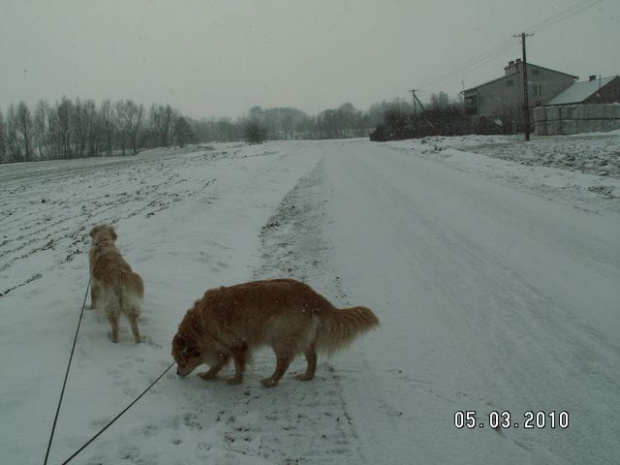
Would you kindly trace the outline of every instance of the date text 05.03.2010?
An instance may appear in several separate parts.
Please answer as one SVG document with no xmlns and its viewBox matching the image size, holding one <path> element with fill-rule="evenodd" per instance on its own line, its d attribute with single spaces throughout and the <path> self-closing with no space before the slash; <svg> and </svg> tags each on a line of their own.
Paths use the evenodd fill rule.
<svg viewBox="0 0 620 465">
<path fill-rule="evenodd" d="M 454 426 L 458 429 L 482 429 L 486 428 L 501 429 L 517 428 L 528 429 L 567 429 L 569 426 L 569 413 L 566 411 L 526 411 L 519 417 L 514 416 L 510 411 L 492 411 L 487 414 L 479 414 L 475 411 L 457 411 L 454 415 Z"/>
</svg>

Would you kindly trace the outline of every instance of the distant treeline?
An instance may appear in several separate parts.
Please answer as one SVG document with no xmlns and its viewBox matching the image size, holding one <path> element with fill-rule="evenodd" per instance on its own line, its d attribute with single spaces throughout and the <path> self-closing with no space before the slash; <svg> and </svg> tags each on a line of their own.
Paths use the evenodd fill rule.
<svg viewBox="0 0 620 465">
<path fill-rule="evenodd" d="M 311 116 L 295 108 L 283 107 L 264 109 L 258 106 L 252 107 L 244 117 L 233 120 L 225 118 L 218 118 L 195 120 L 190 120 L 190 126 L 197 140 L 203 142 L 220 142 L 244 140 L 248 139 L 248 128 L 250 124 L 253 130 L 259 125 L 266 140 L 317 139 L 332 139 L 362 137 L 368 137 L 369 133 L 383 120 L 383 115 L 389 108 L 407 105 L 404 101 L 395 101 L 390 103 L 384 102 L 372 106 L 368 112 L 359 111 L 350 103 L 346 103 L 335 109 L 324 110 L 316 116 Z"/>
<path fill-rule="evenodd" d="M 142 105 L 129 100 L 122 100 L 114 102 L 107 100 L 98 105 L 92 100 L 72 100 L 64 98 L 53 106 L 43 101 L 38 102 L 33 114 L 23 101 L 16 105 L 10 106 L 4 118 L 0 111 L 0 163 L 7 163 L 80 158 L 104 155 L 119 155 L 134 154 L 143 148 L 166 147 L 174 144 L 183 146 L 192 141 L 192 133 L 187 120 L 169 105 L 152 105 L 147 112 Z"/>
<path fill-rule="evenodd" d="M 445 92 L 440 92 L 431 96 L 430 102 L 425 108 L 418 104 L 418 108 L 396 107 L 388 108 L 383 114 L 383 120 L 370 135 L 370 139 L 374 141 L 380 141 L 419 138 L 430 136 L 451 136 L 473 134 L 498 134 L 513 133 L 517 127 L 513 113 L 508 113 L 490 118 L 467 114 L 462 102 L 451 102 Z"/>
<path fill-rule="evenodd" d="M 506 126 L 503 120 L 489 118 L 466 114 L 460 106 L 452 105 L 448 107 L 428 109 L 419 113 L 409 113 L 396 110 L 391 110 L 385 114 L 383 123 L 377 126 L 376 130 L 370 133 L 370 140 L 375 141 L 380 141 L 410 139 L 432 136 L 453 136 L 473 134 L 481 134 L 485 135 L 506 133 Z"/>
<path fill-rule="evenodd" d="M 184 146 L 190 143 L 229 142 L 246 140 L 255 142 L 257 130 L 263 140 L 304 139 L 329 139 L 367 137 L 377 129 L 389 138 L 394 136 L 392 125 L 397 129 L 404 124 L 409 127 L 414 110 L 411 103 L 403 99 L 396 99 L 375 104 L 366 112 L 358 110 L 349 102 L 337 108 L 325 110 L 314 117 L 294 108 L 270 108 L 252 107 L 247 114 L 237 119 L 215 118 L 196 120 L 183 115 L 169 105 L 157 104 L 147 109 L 131 100 L 107 101 L 98 104 L 93 100 L 72 100 L 65 97 L 53 105 L 40 101 L 32 112 L 23 101 L 8 108 L 4 115 L 0 112 L 0 163 L 8 163 L 101 156 L 136 154 L 141 150 L 160 147 Z M 441 93 L 431 99 L 431 109 L 454 108 L 460 105 L 449 103 L 446 95 Z M 398 132 L 399 137 L 410 133 L 406 132 Z"/>
</svg>

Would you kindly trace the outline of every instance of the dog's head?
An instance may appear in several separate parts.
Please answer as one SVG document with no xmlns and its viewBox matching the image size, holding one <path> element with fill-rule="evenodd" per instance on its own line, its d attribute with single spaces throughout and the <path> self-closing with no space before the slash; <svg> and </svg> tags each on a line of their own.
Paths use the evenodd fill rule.
<svg viewBox="0 0 620 465">
<path fill-rule="evenodd" d="M 201 354 L 197 347 L 186 338 L 181 333 L 177 333 L 173 339 L 172 346 L 172 355 L 177 364 L 177 375 L 184 377 L 188 375 L 197 367 L 203 363 L 203 359 Z"/>
<path fill-rule="evenodd" d="M 101 224 L 93 227 L 89 234 L 93 240 L 93 244 L 96 244 L 100 242 L 109 242 L 113 243 L 117 240 L 117 235 L 113 227 L 107 224 Z"/>
</svg>

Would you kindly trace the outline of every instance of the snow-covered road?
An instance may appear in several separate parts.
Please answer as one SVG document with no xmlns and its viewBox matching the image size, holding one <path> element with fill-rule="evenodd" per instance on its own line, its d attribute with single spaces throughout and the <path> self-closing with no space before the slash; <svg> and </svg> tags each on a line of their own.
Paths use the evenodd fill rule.
<svg viewBox="0 0 620 465">
<path fill-rule="evenodd" d="M 407 456 L 411 463 L 497 463 L 551 463 L 615 463 L 619 450 L 615 442 L 620 432 L 616 399 L 620 380 L 619 310 L 620 256 L 620 223 L 542 199 L 426 160 L 363 143 L 335 146 L 325 158 L 325 175 L 332 223 L 327 229 L 345 292 L 376 309 L 383 325 L 380 333 L 364 342 L 365 359 L 356 363 L 361 373 L 346 389 L 346 398 L 358 399 L 351 418 L 359 425 L 362 444 L 377 444 L 365 449 L 371 463 L 402 463 Z M 539 429 L 523 430 L 525 412 L 570 412 L 570 429 Z M 483 428 L 457 430 L 452 423 L 455 411 L 476 411 Z M 488 425 L 488 413 L 509 411 L 520 429 L 491 430 Z"/>
<path fill-rule="evenodd" d="M 72 462 L 88 464 L 182 464 L 454 463 L 551 464 L 616 463 L 620 453 L 617 393 L 620 388 L 620 217 L 612 210 L 606 214 L 570 207 L 564 202 L 468 172 L 410 150 L 359 140 L 279 143 L 180 154 L 160 153 L 114 161 L 53 162 L 50 168 L 0 167 L 0 293 L 0 365 L 3 374 L 0 386 L 0 450 L 9 463 L 37 463 L 42 459 L 87 278 L 87 230 L 94 221 L 116 221 L 122 252 L 146 281 L 146 297 L 142 328 L 149 343 L 133 346 L 125 323 L 118 346 L 109 343 L 105 319 L 87 311 L 50 462 L 62 462 L 146 387 L 170 362 L 170 341 L 185 310 L 208 288 L 256 278 L 289 277 L 305 280 L 339 306 L 367 305 L 381 318 L 381 328 L 330 360 L 320 359 L 316 381 L 301 384 L 287 375 L 276 389 L 266 390 L 257 381 L 274 367 L 270 351 L 259 352 L 243 386 L 167 375 L 142 401 Z M 475 428 L 455 427 L 455 413 L 476 411 Z M 510 427 L 491 428 L 493 414 L 511 413 Z M 570 425 L 563 429 L 559 412 L 568 412 Z M 528 412 L 533 412 L 532 429 L 525 429 Z M 301 359 L 289 371 L 303 370 Z"/>
</svg>

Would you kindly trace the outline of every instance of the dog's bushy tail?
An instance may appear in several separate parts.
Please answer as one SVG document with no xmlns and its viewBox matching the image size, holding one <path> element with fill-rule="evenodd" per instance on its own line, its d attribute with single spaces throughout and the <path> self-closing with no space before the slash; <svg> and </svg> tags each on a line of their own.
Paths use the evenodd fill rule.
<svg viewBox="0 0 620 465">
<path fill-rule="evenodd" d="M 143 299 L 144 291 L 144 284 L 140 275 L 132 271 L 120 268 L 116 270 L 112 273 L 112 280 L 115 286 L 120 303 L 121 308 L 126 309 L 132 309 L 139 312 L 140 305 Z"/>
<path fill-rule="evenodd" d="M 328 354 L 332 354 L 347 347 L 359 336 L 379 326 L 379 320 L 373 312 L 369 308 L 363 307 L 354 307 L 350 308 L 329 310 L 320 315 L 320 325 L 317 332 L 316 345 L 317 350 Z"/>
</svg>

